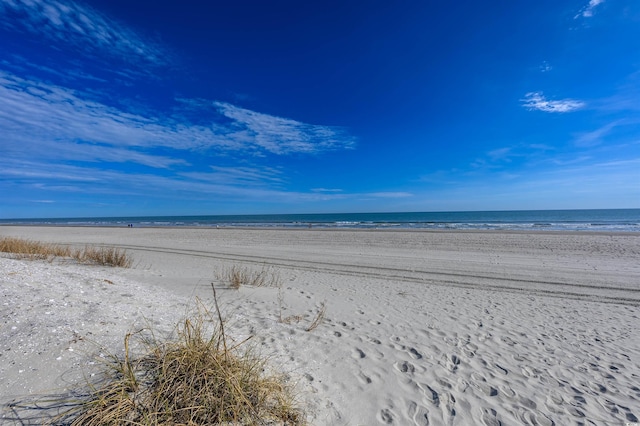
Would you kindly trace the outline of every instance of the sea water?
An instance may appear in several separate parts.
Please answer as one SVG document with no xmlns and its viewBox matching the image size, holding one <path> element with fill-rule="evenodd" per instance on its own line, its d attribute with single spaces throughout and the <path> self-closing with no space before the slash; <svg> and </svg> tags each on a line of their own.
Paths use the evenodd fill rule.
<svg viewBox="0 0 640 426">
<path fill-rule="evenodd" d="M 64 218 L 8 219 L 0 219 L 0 224 L 79 226 L 120 226 L 151 227 L 219 227 L 286 228 L 334 228 L 357 229 L 446 229 L 477 230 L 526 230 L 633 232 L 640 232 L 640 209 L 602 209 L 600 210 L 552 210 L 504 211 L 436 212 L 362 213 L 294 214 L 244 215 L 174 216 Z"/>
</svg>

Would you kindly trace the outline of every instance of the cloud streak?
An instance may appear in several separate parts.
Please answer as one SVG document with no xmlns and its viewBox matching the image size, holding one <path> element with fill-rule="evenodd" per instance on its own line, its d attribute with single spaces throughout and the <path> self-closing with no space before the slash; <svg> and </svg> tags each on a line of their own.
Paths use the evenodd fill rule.
<svg viewBox="0 0 640 426">
<path fill-rule="evenodd" d="M 590 0 L 588 4 L 576 15 L 574 19 L 577 19 L 581 17 L 584 18 L 589 18 L 593 16 L 594 15 L 594 11 L 597 6 L 605 2 L 605 0 Z"/>
<path fill-rule="evenodd" d="M 525 95 L 524 99 L 521 100 L 524 107 L 530 110 L 536 110 L 551 113 L 567 113 L 582 109 L 586 106 L 586 103 L 582 101 L 572 99 L 554 100 L 549 100 L 544 96 L 542 92 L 530 92 Z"/>
<path fill-rule="evenodd" d="M 605 137 L 609 135 L 614 129 L 623 125 L 624 124 L 622 120 L 617 120 L 607 124 L 595 130 L 589 132 L 585 132 L 577 135 L 575 142 L 574 142 L 576 146 L 581 147 L 590 147 L 598 145 L 602 143 Z"/>
<path fill-rule="evenodd" d="M 279 185 L 265 184 L 265 180 L 279 182 L 282 177 L 280 171 L 270 168 L 254 168 L 250 167 L 234 168 L 218 167 L 212 168 L 212 173 L 181 173 L 179 177 L 93 168 L 84 166 L 70 165 L 61 165 L 52 170 L 48 164 L 36 161 L 25 161 L 18 164 L 0 158 L 0 174 L 10 179 L 13 183 L 21 188 L 21 194 L 35 194 L 54 192 L 72 194 L 89 194 L 94 198 L 114 205 L 112 197 L 119 199 L 144 196 L 145 199 L 165 199 L 173 204 L 180 203 L 192 204 L 197 203 L 204 205 L 220 202 L 251 203 L 256 201 L 290 203 L 315 203 L 335 200 L 409 198 L 414 195 L 406 192 L 356 192 L 332 191 L 328 193 L 319 193 L 313 190 L 307 191 L 291 191 Z"/>
<path fill-rule="evenodd" d="M 35 151 L 44 156 L 67 160 L 86 161 L 131 162 L 155 168 L 166 168 L 189 165 L 189 161 L 181 156 L 180 152 L 197 152 L 201 154 L 211 150 L 231 152 L 284 155 L 296 153 L 311 154 L 329 150 L 352 148 L 356 140 L 340 128 L 308 124 L 243 109 L 230 104 L 217 103 L 202 112 L 215 124 L 207 126 L 194 124 L 177 116 L 144 115 L 131 113 L 87 98 L 85 94 L 63 87 L 26 79 L 0 71 L 0 126 L 3 130 L 5 150 L 17 156 L 31 156 Z M 164 155 L 157 152 L 159 148 L 165 151 Z"/>
<path fill-rule="evenodd" d="M 47 0 L 0 0 L 0 15 L 4 15 L 0 22 L 0 26 L 12 31 L 27 32 L 49 40 L 69 46 L 89 54 L 97 50 L 112 57 L 135 62 L 142 61 L 148 64 L 165 65 L 168 55 L 167 51 L 156 44 L 144 39 L 137 34 L 98 12 L 88 6 L 67 1 Z"/>
<path fill-rule="evenodd" d="M 311 153 L 319 151 L 354 148 L 355 139 L 349 136 L 344 129 L 336 127 L 312 125 L 289 119 L 269 115 L 241 108 L 227 103 L 215 102 L 214 104 L 224 116 L 232 120 L 230 128 L 234 130 L 232 134 L 239 140 L 251 140 L 256 145 L 265 150 L 275 154 L 286 154 L 295 152 L 302 153 Z"/>
<path fill-rule="evenodd" d="M 181 173 L 181 175 L 194 180 L 209 182 L 216 182 L 221 184 L 234 185 L 251 185 L 255 186 L 278 185 L 284 182 L 281 170 L 271 167 L 265 167 L 261 168 L 257 167 L 241 166 L 234 167 L 222 166 L 210 166 L 211 172 L 193 172 Z"/>
</svg>

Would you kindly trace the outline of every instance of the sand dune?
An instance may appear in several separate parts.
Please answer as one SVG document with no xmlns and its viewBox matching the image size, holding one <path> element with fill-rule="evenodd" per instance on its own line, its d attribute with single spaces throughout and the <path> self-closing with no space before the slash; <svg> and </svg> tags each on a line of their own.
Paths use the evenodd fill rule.
<svg viewBox="0 0 640 426">
<path fill-rule="evenodd" d="M 269 268 L 280 276 L 281 288 L 243 288 L 219 292 L 231 334 L 240 340 L 253 335 L 252 342 L 296 383 L 313 425 L 416 425 L 580 424 L 619 425 L 640 420 L 640 236 L 632 234 L 299 230 L 1 227 L 0 234 L 75 245 L 108 244 L 128 249 L 136 260 L 134 268 L 126 270 L 0 258 L 2 336 L 0 340 L 0 403 L 65 387 L 78 378 L 78 368 L 91 369 L 92 339 L 117 352 L 126 331 L 149 322 L 168 332 L 196 296 L 211 300 L 211 283 L 220 286 L 215 273 L 235 264 L 254 270 Z M 305 331 L 324 303 L 326 311 L 324 322 L 312 331 Z"/>
</svg>

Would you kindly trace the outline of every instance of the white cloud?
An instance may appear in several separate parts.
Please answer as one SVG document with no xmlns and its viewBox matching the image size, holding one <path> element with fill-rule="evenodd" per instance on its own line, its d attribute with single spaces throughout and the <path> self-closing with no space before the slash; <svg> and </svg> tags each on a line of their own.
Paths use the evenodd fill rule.
<svg viewBox="0 0 640 426">
<path fill-rule="evenodd" d="M 590 132 L 586 132 L 578 135 L 575 141 L 576 146 L 583 147 L 589 147 L 599 145 L 608 134 L 614 129 L 623 123 L 619 120 L 607 124 L 597 129 Z"/>
<path fill-rule="evenodd" d="M 503 160 L 508 161 L 509 161 L 509 157 L 512 153 L 513 152 L 513 148 L 509 147 L 505 147 L 497 149 L 488 152 L 487 154 L 492 160 L 497 161 Z"/>
<path fill-rule="evenodd" d="M 582 101 L 572 99 L 554 100 L 549 100 L 545 98 L 542 92 L 528 92 L 522 100 L 524 107 L 530 110 L 537 110 L 552 113 L 565 113 L 575 111 L 585 107 L 586 103 Z"/>
<path fill-rule="evenodd" d="M 0 71 L 0 126 L 3 130 L 3 138 L 0 143 L 6 155 L 25 156 L 37 155 L 67 160 L 88 161 L 131 162 L 158 168 L 189 165 L 181 156 L 180 151 L 197 151 L 201 153 L 211 149 L 232 152 L 259 154 L 269 153 L 281 155 L 296 153 L 315 153 L 328 150 L 351 148 L 355 140 L 342 129 L 325 126 L 313 125 L 243 109 L 230 104 L 212 103 L 201 114 L 208 115 L 214 124 L 207 126 L 194 124 L 177 116 L 154 116 L 151 112 L 134 114 L 87 98 L 85 94 L 63 87 L 25 79 Z M 156 152 L 159 147 L 165 151 L 163 155 Z"/>
<path fill-rule="evenodd" d="M 323 193 L 342 193 L 343 191 L 342 189 L 330 188 L 312 188 L 311 190 L 312 192 Z"/>
<path fill-rule="evenodd" d="M 215 102 L 214 104 L 224 116 L 232 120 L 231 127 L 234 131 L 230 133 L 230 137 L 242 140 L 251 140 L 255 144 L 267 151 L 277 154 L 285 154 L 293 152 L 312 153 L 319 151 L 352 148 L 355 144 L 355 139 L 347 134 L 343 129 L 336 127 L 308 124 L 293 120 L 269 115 L 241 108 L 227 103 Z"/>
<path fill-rule="evenodd" d="M 581 17 L 585 18 L 589 18 L 593 16 L 594 14 L 594 9 L 599 5 L 605 2 L 605 0 L 590 0 L 587 6 L 586 6 L 575 16 L 575 20 Z"/>
<path fill-rule="evenodd" d="M 97 49 L 103 54 L 126 60 L 143 61 L 153 64 L 165 64 L 168 56 L 168 52 L 148 40 L 144 40 L 139 35 L 117 23 L 88 6 L 69 1 L 57 0 L 0 0 L 0 26 L 15 31 L 25 31 L 51 40 L 57 43 L 62 43 L 86 52 L 91 52 Z"/>
<path fill-rule="evenodd" d="M 101 196 L 107 204 L 114 204 L 114 199 L 120 200 L 126 197 L 140 197 L 171 200 L 172 204 L 182 201 L 186 203 L 217 203 L 223 200 L 227 202 L 278 202 L 299 204 L 368 197 L 410 197 L 409 193 L 323 193 L 291 191 L 271 185 L 260 185 L 258 175 L 255 182 L 242 181 L 234 178 L 232 168 L 227 168 L 231 178 L 219 180 L 214 174 L 181 173 L 178 177 L 100 169 L 71 165 L 57 165 L 53 167 L 49 164 L 31 161 L 17 165 L 0 158 L 0 176 L 7 176 L 11 182 L 17 183 L 24 193 L 30 193 L 34 190 L 52 191 L 70 193 L 87 193 Z M 270 170 L 249 169 L 245 168 L 244 172 L 263 174 L 268 177 L 272 174 Z"/>
<path fill-rule="evenodd" d="M 413 195 L 412 193 L 404 192 L 375 192 L 371 193 L 367 193 L 363 195 L 379 198 L 401 198 L 412 197 Z"/>
<path fill-rule="evenodd" d="M 553 68 L 547 61 L 543 61 L 540 66 L 539 68 L 542 73 L 550 72 Z"/>
<path fill-rule="evenodd" d="M 238 185 L 266 185 L 279 184 L 283 182 L 282 173 L 279 169 L 271 167 L 265 167 L 261 168 L 257 167 L 239 166 L 234 167 L 222 166 L 211 166 L 211 172 L 188 172 L 179 174 L 190 179 L 207 182 L 215 182 L 219 184 Z"/>
</svg>

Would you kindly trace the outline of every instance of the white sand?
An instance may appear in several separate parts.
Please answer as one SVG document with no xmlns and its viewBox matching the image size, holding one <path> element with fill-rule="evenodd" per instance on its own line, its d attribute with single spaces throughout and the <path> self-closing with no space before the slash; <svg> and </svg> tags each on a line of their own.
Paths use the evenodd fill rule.
<svg viewBox="0 0 640 426">
<path fill-rule="evenodd" d="M 123 269 L 0 259 L 0 404 L 26 395 L 59 392 L 92 368 L 93 339 L 118 354 L 125 334 L 148 321 L 161 331 L 169 331 L 197 296 L 211 301 L 211 282 L 216 281 L 216 272 L 236 264 L 255 270 L 271 266 L 280 276 L 283 288 L 245 288 L 219 291 L 230 334 L 239 340 L 248 336 L 273 363 L 297 381 L 302 400 L 307 404 L 312 425 L 447 425 L 576 424 L 621 425 L 640 421 L 640 235 L 632 234 L 295 230 L 0 227 L 0 235 L 77 245 L 108 244 L 128 249 L 135 259 L 135 268 Z M 327 309 L 324 322 L 310 333 L 305 330 L 324 302 Z M 300 322 L 282 323 L 278 318 L 302 315 Z M 4 411 L 4 422 L 11 425 L 11 412 Z"/>
</svg>

